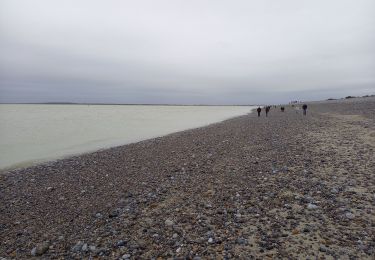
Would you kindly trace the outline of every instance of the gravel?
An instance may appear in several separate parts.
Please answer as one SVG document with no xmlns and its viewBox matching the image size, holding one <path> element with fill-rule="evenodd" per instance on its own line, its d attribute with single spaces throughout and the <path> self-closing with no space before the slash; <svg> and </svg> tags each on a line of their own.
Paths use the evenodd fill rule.
<svg viewBox="0 0 375 260">
<path fill-rule="evenodd" d="M 272 108 L 267 118 L 249 114 L 205 127 L 181 132 L 162 137 L 73 157 L 32 167 L 0 173 L 0 258 L 11 259 L 49 258 L 86 259 L 122 259 L 180 258 L 195 259 L 235 258 L 313 258 L 372 259 L 375 252 L 375 206 L 374 202 L 375 186 L 375 133 L 375 98 L 357 99 L 309 103 L 308 116 L 303 116 L 288 105 L 284 113 L 279 112 L 279 108 Z"/>
</svg>

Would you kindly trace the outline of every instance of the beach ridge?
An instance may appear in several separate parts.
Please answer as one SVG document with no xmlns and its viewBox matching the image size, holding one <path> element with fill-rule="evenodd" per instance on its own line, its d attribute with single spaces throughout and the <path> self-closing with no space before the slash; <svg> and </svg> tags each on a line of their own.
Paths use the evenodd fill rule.
<svg viewBox="0 0 375 260">
<path fill-rule="evenodd" d="M 171 134 L 166 136 L 9 172 L 0 175 L 0 228 L 2 235 L 0 239 L 0 257 L 25 259 L 30 257 L 65 258 L 97 257 L 110 259 L 129 258 L 229 258 L 274 257 L 294 259 L 312 257 L 354 258 L 371 259 L 375 252 L 375 207 L 373 194 L 375 193 L 374 163 L 375 137 L 375 98 L 309 103 L 307 117 L 289 105 L 284 113 L 273 107 L 268 117 L 258 117 L 253 113 L 204 127 Z"/>
</svg>

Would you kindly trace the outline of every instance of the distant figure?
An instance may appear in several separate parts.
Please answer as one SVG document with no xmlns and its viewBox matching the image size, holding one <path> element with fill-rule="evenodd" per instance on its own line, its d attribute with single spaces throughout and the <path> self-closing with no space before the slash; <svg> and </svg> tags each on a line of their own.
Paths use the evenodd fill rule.
<svg viewBox="0 0 375 260">
<path fill-rule="evenodd" d="M 266 118 L 267 117 L 270 110 L 270 106 L 266 106 L 265 110 L 266 114 Z"/>
<path fill-rule="evenodd" d="M 303 110 L 303 114 L 306 116 L 307 109 L 307 105 L 305 104 L 302 106 Z"/>
<path fill-rule="evenodd" d="M 281 112 L 284 112 L 285 109 L 282 105 L 281 110 Z"/>
<path fill-rule="evenodd" d="M 258 117 L 260 117 L 261 109 L 259 106 L 257 109 Z"/>
</svg>

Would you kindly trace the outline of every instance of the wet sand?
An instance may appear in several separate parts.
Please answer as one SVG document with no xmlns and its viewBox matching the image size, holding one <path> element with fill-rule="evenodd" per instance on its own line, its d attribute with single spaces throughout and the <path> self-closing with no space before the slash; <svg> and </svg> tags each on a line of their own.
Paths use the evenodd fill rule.
<svg viewBox="0 0 375 260">
<path fill-rule="evenodd" d="M 0 177 L 0 257 L 23 259 L 35 257 L 76 259 L 94 257 L 102 259 L 153 258 L 223 259 L 228 258 L 282 258 L 373 259 L 375 252 L 375 97 L 346 100 L 310 103 L 307 116 L 287 105 L 285 114 L 273 108 L 268 116 L 259 118 L 254 114 L 239 117 L 205 127 L 181 132 L 162 137 L 23 169 L 2 173 Z"/>
</svg>

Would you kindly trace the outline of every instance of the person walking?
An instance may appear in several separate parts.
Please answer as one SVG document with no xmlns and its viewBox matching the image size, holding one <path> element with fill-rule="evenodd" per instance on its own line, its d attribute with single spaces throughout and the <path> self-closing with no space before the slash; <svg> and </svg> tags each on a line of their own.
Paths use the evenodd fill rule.
<svg viewBox="0 0 375 260">
<path fill-rule="evenodd" d="M 282 113 L 283 111 L 284 113 L 285 108 L 283 106 L 280 108 Z"/>
<path fill-rule="evenodd" d="M 262 109 L 259 107 L 257 109 L 258 117 L 260 117 L 260 114 Z"/>
<path fill-rule="evenodd" d="M 267 117 L 270 110 L 270 106 L 266 106 L 265 110 L 266 114 L 266 118 Z"/>
<path fill-rule="evenodd" d="M 303 110 L 303 113 L 306 117 L 307 109 L 307 105 L 305 104 L 302 106 Z"/>
</svg>

